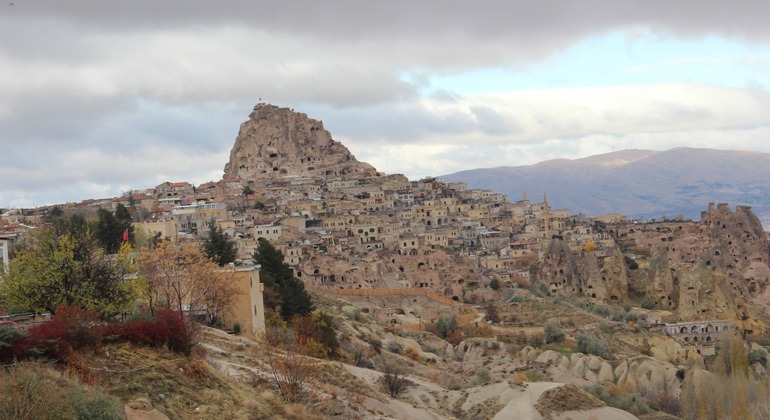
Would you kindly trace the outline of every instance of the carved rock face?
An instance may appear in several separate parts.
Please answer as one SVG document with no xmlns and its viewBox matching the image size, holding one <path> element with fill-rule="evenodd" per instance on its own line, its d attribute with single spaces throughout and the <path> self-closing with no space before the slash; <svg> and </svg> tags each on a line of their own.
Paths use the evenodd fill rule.
<svg viewBox="0 0 770 420">
<path fill-rule="evenodd" d="M 239 133 L 230 155 L 230 160 L 224 167 L 225 178 L 240 178 L 245 182 L 258 180 L 277 179 L 293 176 L 321 178 L 362 178 L 376 176 L 376 170 L 369 164 L 357 161 L 345 146 L 333 140 L 330 133 L 324 129 L 322 122 L 308 118 L 306 114 L 298 113 L 286 108 L 280 108 L 272 105 L 258 104 L 250 115 L 249 120 L 241 124 Z"/>
</svg>

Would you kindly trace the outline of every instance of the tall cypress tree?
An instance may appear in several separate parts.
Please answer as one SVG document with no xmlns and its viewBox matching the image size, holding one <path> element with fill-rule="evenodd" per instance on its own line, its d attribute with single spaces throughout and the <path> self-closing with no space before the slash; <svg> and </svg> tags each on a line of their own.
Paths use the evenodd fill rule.
<svg viewBox="0 0 770 420">
<path fill-rule="evenodd" d="M 269 294 L 272 290 L 280 296 L 280 302 L 274 302 L 266 301 L 266 306 L 275 308 L 280 305 L 280 315 L 285 320 L 289 320 L 295 315 L 308 316 L 315 309 L 311 298 L 305 289 L 302 281 L 294 277 L 290 267 L 285 263 L 283 254 L 262 237 L 253 256 L 254 263 L 261 265 L 260 276 Z"/>
</svg>

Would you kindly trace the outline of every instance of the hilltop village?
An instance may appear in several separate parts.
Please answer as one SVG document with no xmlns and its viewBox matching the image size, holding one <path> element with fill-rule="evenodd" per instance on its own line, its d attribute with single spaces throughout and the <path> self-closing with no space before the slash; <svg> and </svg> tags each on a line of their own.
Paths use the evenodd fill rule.
<svg viewBox="0 0 770 420">
<path fill-rule="evenodd" d="M 267 239 L 283 252 L 287 263 L 308 289 L 320 292 L 415 288 L 458 302 L 477 303 L 497 299 L 496 289 L 539 287 L 547 294 L 565 293 L 596 303 L 626 304 L 633 300 L 660 311 L 655 323 L 720 319 L 738 321 L 749 334 L 764 331 L 750 305 L 770 301 L 767 234 L 749 208 L 739 206 L 734 213 L 726 204 L 710 204 L 700 221 L 629 221 L 624 215 L 612 214 L 589 218 L 550 208 L 545 191 L 540 200 L 530 201 L 526 192 L 516 201 L 493 191 L 468 188 L 465 183 L 446 183 L 433 177 L 410 182 L 405 176 L 381 174 L 368 164 L 359 162 L 323 128 L 323 123 L 286 108 L 259 104 L 241 128 L 222 179 L 195 186 L 187 182 L 166 182 L 149 189 L 127 193 L 120 197 L 62 205 L 63 209 L 90 212 L 123 204 L 131 211 L 138 241 L 168 239 L 174 242 L 199 241 L 213 228 L 220 228 L 237 242 L 237 265 L 249 264 L 259 238 Z M 8 241 L 47 214 L 49 207 L 8 211 L 3 215 L 3 236 Z M 629 268 L 649 260 L 645 273 Z"/>
<path fill-rule="evenodd" d="M 193 185 L 187 182 L 165 182 L 150 189 L 130 191 L 120 197 L 5 212 L 0 220 L 0 255 L 6 267 L 15 245 L 56 207 L 66 212 L 88 215 L 122 206 L 129 210 L 134 228 L 133 241 L 140 245 L 161 241 L 200 244 L 215 228 L 234 240 L 237 252 L 233 266 L 251 270 L 260 239 L 265 239 L 281 251 L 294 276 L 329 308 L 356 320 L 362 314 L 373 323 L 366 327 L 347 327 L 351 341 L 364 346 L 376 334 L 397 346 L 420 348 L 411 359 L 432 365 L 444 355 L 441 369 L 466 377 L 483 366 L 493 382 L 538 367 L 556 382 L 631 386 L 635 389 L 663 389 L 680 398 L 684 367 L 706 368 L 702 357 L 714 357 L 726 332 L 761 343 L 767 333 L 770 272 L 770 241 L 750 207 L 707 203 L 699 220 L 631 220 L 617 213 L 591 217 L 549 207 L 547 192 L 524 192 L 516 200 L 495 192 L 435 178 L 411 180 L 402 175 L 384 174 L 359 161 L 316 120 L 288 109 L 259 103 L 241 127 L 222 180 Z M 564 356 L 565 348 L 540 349 L 546 319 L 571 329 L 569 340 L 579 346 L 580 334 L 592 331 L 611 343 L 613 349 L 582 356 Z M 423 324 L 435 325 L 446 313 L 455 316 L 459 326 L 495 325 L 494 338 L 471 338 L 452 344 L 425 334 Z M 508 358 L 494 358 L 505 353 L 500 344 L 512 345 Z M 447 414 L 437 400 L 433 410 Z"/>
</svg>

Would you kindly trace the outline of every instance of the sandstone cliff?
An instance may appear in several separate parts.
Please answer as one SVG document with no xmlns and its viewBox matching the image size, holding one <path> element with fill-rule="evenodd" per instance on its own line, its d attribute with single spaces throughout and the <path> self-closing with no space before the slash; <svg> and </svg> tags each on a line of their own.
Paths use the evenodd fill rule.
<svg viewBox="0 0 770 420">
<path fill-rule="evenodd" d="M 306 114 L 268 104 L 257 104 L 250 116 L 249 120 L 241 124 L 239 132 L 231 152 L 229 161 L 224 168 L 224 178 L 240 178 L 245 182 L 281 178 L 291 176 L 302 176 L 320 178 L 360 178 L 376 176 L 377 172 L 371 165 L 357 161 L 345 146 L 333 140 L 330 133 L 325 130 L 321 121 L 308 118 Z"/>
</svg>

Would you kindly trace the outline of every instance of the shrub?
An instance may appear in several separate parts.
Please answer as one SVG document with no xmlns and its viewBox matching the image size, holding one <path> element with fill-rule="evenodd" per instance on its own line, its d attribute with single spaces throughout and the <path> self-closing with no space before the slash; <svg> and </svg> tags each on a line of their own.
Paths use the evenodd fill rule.
<svg viewBox="0 0 770 420">
<path fill-rule="evenodd" d="M 307 342 L 302 338 L 292 336 L 290 343 L 279 339 L 268 340 L 274 344 L 267 350 L 268 362 L 273 382 L 276 386 L 284 400 L 294 403 L 301 401 L 305 397 L 308 385 L 314 382 L 318 374 L 318 366 L 317 361 L 305 355 L 311 351 L 307 346 Z"/>
<path fill-rule="evenodd" d="M 496 291 L 500 290 L 501 286 L 500 283 L 497 278 L 493 278 L 490 282 L 489 287 L 492 289 Z"/>
<path fill-rule="evenodd" d="M 648 299 L 644 299 L 641 303 L 641 308 L 649 310 L 654 309 L 655 305 L 655 304 L 652 300 Z"/>
<path fill-rule="evenodd" d="M 527 370 L 523 372 L 523 374 L 526 378 L 527 382 L 541 382 L 548 381 L 549 379 L 543 372 L 536 370 Z"/>
<path fill-rule="evenodd" d="M 630 392 L 622 394 L 613 395 L 600 385 L 594 385 L 584 389 L 607 404 L 609 406 L 630 412 L 635 415 L 641 415 L 649 413 L 653 411 L 648 400 L 641 395 L 635 392 Z"/>
<path fill-rule="evenodd" d="M 0 326 L 0 363 L 7 364 L 11 362 L 16 358 L 17 358 L 15 346 L 28 334 L 23 330 L 8 326 Z"/>
<path fill-rule="evenodd" d="M 578 335 L 577 344 L 577 350 L 582 353 L 594 355 L 602 357 L 606 357 L 610 355 L 609 346 L 607 342 L 593 335 L 585 333 Z"/>
<path fill-rule="evenodd" d="M 396 398 L 406 390 L 410 384 L 410 381 L 406 378 L 402 368 L 392 363 L 386 363 L 383 369 L 384 375 L 381 377 L 380 382 L 383 389 L 391 398 Z"/>
<path fill-rule="evenodd" d="M 155 320 L 150 321 L 142 320 L 120 324 L 113 324 L 106 327 L 105 334 L 114 339 L 131 342 L 135 344 L 157 347 L 165 346 L 174 351 L 188 354 L 192 346 L 190 333 L 178 312 L 170 310 L 157 311 Z"/>
<path fill-rule="evenodd" d="M 553 319 L 549 319 L 545 324 L 544 330 L 546 343 L 561 342 L 564 340 L 565 336 L 557 320 Z"/>
<path fill-rule="evenodd" d="M 370 336 L 368 341 L 373 351 L 377 353 L 377 354 L 381 353 L 382 347 L 382 341 L 378 338 L 375 336 Z"/>
<path fill-rule="evenodd" d="M 446 338 L 445 338 L 447 342 L 454 346 L 455 346 L 461 343 L 465 338 L 464 334 L 461 331 L 457 330 L 452 330 L 447 334 Z"/>
<path fill-rule="evenodd" d="M 356 308 L 350 311 L 345 311 L 344 314 L 346 318 L 356 321 L 361 321 L 362 318 L 360 309 Z"/>
<path fill-rule="evenodd" d="M 335 358 L 338 356 L 339 342 L 337 338 L 336 331 L 333 327 L 333 320 L 331 316 L 323 312 L 318 312 L 310 316 L 296 316 L 292 319 L 290 324 L 297 338 L 301 338 L 307 340 L 310 345 L 311 341 L 320 344 L 320 352 L 317 356 L 322 357 Z"/>
<path fill-rule="evenodd" d="M 639 267 L 638 263 L 632 258 L 628 256 L 624 256 L 624 261 L 627 267 L 631 270 L 637 270 Z"/>
<path fill-rule="evenodd" d="M 374 368 L 374 363 L 363 350 L 356 348 L 353 353 L 354 364 L 359 367 L 370 368 Z"/>
<path fill-rule="evenodd" d="M 485 308 L 486 314 L 486 318 L 487 320 L 492 322 L 493 323 L 499 323 L 500 321 L 500 317 L 498 312 L 497 309 L 493 303 L 488 303 Z"/>
<path fill-rule="evenodd" d="M 475 337 L 492 338 L 496 335 L 494 330 L 491 326 L 484 324 L 479 325 L 471 325 L 464 327 L 462 331 L 465 337 Z M 448 336 L 453 334 L 451 332 Z"/>
<path fill-rule="evenodd" d="M 437 320 L 435 326 L 437 329 L 441 338 L 446 338 L 448 334 L 452 331 L 458 330 L 457 317 L 453 316 L 440 315 Z"/>
<path fill-rule="evenodd" d="M 58 320 L 64 323 L 67 333 L 67 339 L 73 348 L 78 348 L 98 346 L 101 342 L 102 337 L 101 324 L 98 314 L 93 310 L 86 310 L 74 305 L 61 304 L 57 306 L 53 320 Z"/>
<path fill-rule="evenodd" d="M 628 312 L 627 313 L 623 315 L 623 321 L 629 323 L 627 322 L 632 322 L 636 323 L 640 320 L 640 315 L 636 313 Z"/>
<path fill-rule="evenodd" d="M 54 412 L 63 418 L 67 418 L 65 399 L 61 386 L 45 374 L 44 370 L 38 365 L 25 363 L 13 366 L 6 370 L 0 371 L 0 418 L 7 419 L 41 419 L 50 418 Z"/>
<path fill-rule="evenodd" d="M 484 385 L 490 382 L 490 380 L 491 380 L 489 371 L 487 369 L 481 368 L 476 373 L 475 377 L 475 381 L 480 385 Z"/>
<path fill-rule="evenodd" d="M 20 358 L 27 356 L 40 356 L 55 360 L 60 360 L 65 358 L 72 350 L 72 345 L 67 339 L 67 329 L 65 323 L 60 320 L 49 320 L 30 328 L 27 336 L 20 340 L 19 344 L 14 344 L 14 348 L 16 355 Z"/>
<path fill-rule="evenodd" d="M 459 383 L 453 380 L 450 380 L 446 385 L 446 389 L 451 390 L 458 390 L 462 389 L 462 385 Z"/>
<path fill-rule="evenodd" d="M 240 323 L 239 322 L 235 322 L 233 326 L 233 333 L 236 335 L 240 335 L 242 332 L 242 328 Z"/>
<path fill-rule="evenodd" d="M 606 306 L 600 305 L 593 305 L 591 309 L 592 312 L 602 317 L 606 317 L 610 316 L 612 312 L 610 308 Z"/>
<path fill-rule="evenodd" d="M 750 366 L 757 362 L 761 364 L 765 369 L 767 366 L 767 352 L 763 349 L 754 349 L 748 352 L 748 359 Z"/>
<path fill-rule="evenodd" d="M 390 341 L 387 346 L 388 351 L 395 354 L 400 354 L 403 352 L 404 348 L 403 344 L 399 343 L 395 341 Z"/>
<path fill-rule="evenodd" d="M 116 398 L 101 394 L 97 394 L 90 397 L 86 396 L 79 396 L 74 399 L 73 404 L 74 414 L 72 418 L 76 420 L 121 420 L 125 418 L 125 414 L 122 404 Z"/>
<path fill-rule="evenodd" d="M 529 343 L 531 346 L 536 348 L 542 346 L 544 343 L 544 335 L 542 334 L 535 334 L 528 339 Z"/>
<path fill-rule="evenodd" d="M 419 361 L 421 358 L 419 351 L 415 348 L 410 346 L 406 347 L 406 348 L 404 352 L 404 356 L 414 361 Z"/>
</svg>

